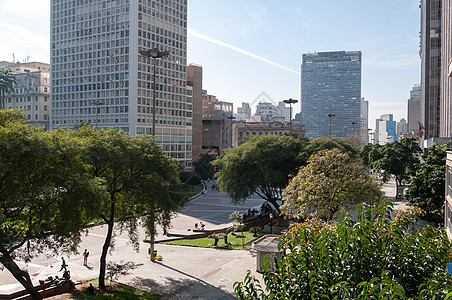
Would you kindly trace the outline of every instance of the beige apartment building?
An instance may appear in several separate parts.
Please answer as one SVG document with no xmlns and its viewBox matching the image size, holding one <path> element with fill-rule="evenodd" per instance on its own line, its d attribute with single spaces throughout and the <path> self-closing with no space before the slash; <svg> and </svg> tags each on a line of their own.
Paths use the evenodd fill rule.
<svg viewBox="0 0 452 300">
<path fill-rule="evenodd" d="M 9 68 L 16 77 L 16 84 L 14 87 L 14 91 L 6 95 L 5 106 L 11 108 L 21 108 L 26 118 L 26 122 L 29 124 L 35 124 L 49 128 L 50 94 L 50 65 L 45 63 L 36 62 L 22 63 L 16 63 L 1 61 L 0 64 L 0 68 Z"/>
</svg>

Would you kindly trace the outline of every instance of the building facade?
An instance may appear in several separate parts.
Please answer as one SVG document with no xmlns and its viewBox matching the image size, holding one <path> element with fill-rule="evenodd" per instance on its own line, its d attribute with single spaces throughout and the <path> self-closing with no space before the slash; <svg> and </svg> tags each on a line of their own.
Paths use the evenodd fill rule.
<svg viewBox="0 0 452 300">
<path fill-rule="evenodd" d="M 441 111 L 440 118 L 440 137 L 452 137 L 452 5 L 451 1 L 442 1 L 442 28 L 441 35 L 442 33 L 441 42 L 441 65 L 444 66 L 441 71 L 440 110 Z"/>
<path fill-rule="evenodd" d="M 45 63 L 36 62 L 26 63 L 13 63 L 2 61 L 0 64 L 0 68 L 7 68 L 11 70 L 11 73 L 15 75 L 16 81 L 13 91 L 5 95 L 5 107 L 11 108 L 13 109 L 18 108 L 22 109 L 26 119 L 26 124 L 35 124 L 47 128 L 49 127 L 50 99 L 50 65 Z"/>
<path fill-rule="evenodd" d="M 369 109 L 369 102 L 364 99 L 364 97 L 361 98 L 360 107 L 360 135 L 361 141 L 364 145 L 365 144 L 369 143 L 369 136 L 368 132 L 369 125 L 368 127 Z"/>
<path fill-rule="evenodd" d="M 384 114 L 386 115 L 381 115 L 379 119 L 376 120 L 375 137 L 376 141 L 374 142 L 381 145 L 383 145 L 386 143 L 397 141 L 398 137 L 396 133 L 396 121 L 393 120 L 393 115 L 391 114 Z"/>
<path fill-rule="evenodd" d="M 396 123 L 396 132 L 397 136 L 400 136 L 404 134 L 408 133 L 408 124 L 405 118 L 401 118 L 399 122 Z"/>
<path fill-rule="evenodd" d="M 419 125 L 422 121 L 421 114 L 421 86 L 417 84 L 416 83 L 410 92 L 410 97 L 408 100 L 408 121 L 407 119 L 408 127 L 408 133 L 413 133 L 413 132 L 417 133 L 419 130 Z"/>
<path fill-rule="evenodd" d="M 311 139 L 321 136 L 329 136 L 331 127 L 331 136 L 336 137 L 344 137 L 353 133 L 355 129 L 355 124 L 360 124 L 361 79 L 361 51 L 337 51 L 335 52 L 324 52 L 303 54 L 302 58 L 301 75 L 301 110 L 302 118 L 301 122 L 305 125 L 306 131 L 306 137 Z M 328 115 L 334 115 L 334 117 L 328 117 Z"/>
<path fill-rule="evenodd" d="M 444 226 L 446 230 L 449 240 L 452 240 L 452 152 L 448 150 L 446 160 L 446 167 L 445 190 L 446 188 L 445 195 L 445 215 Z"/>
<path fill-rule="evenodd" d="M 251 118 L 251 108 L 249 104 L 249 103 L 242 102 L 242 106 L 237 108 L 237 113 L 236 120 L 239 121 L 245 121 L 250 118 Z"/>
<path fill-rule="evenodd" d="M 114 1 L 100 0 L 81 1 L 77 0 L 51 0 L 51 108 L 50 127 L 63 126 L 71 128 L 76 124 L 87 123 L 101 128 L 112 127 L 127 132 L 131 135 L 155 135 L 158 144 L 166 154 L 179 160 L 181 169 L 190 168 L 192 161 L 192 102 L 192 98 L 187 96 L 186 59 L 187 25 L 187 0 L 169 0 L 164 2 L 155 0 L 118 0 Z M 139 50 L 155 49 L 169 52 L 169 57 L 156 60 L 156 77 L 153 77 L 153 60 L 139 55 Z M 153 107 L 152 98 L 155 83 L 156 94 L 156 133 L 152 132 Z"/>
<path fill-rule="evenodd" d="M 193 101 L 192 110 L 192 150 L 192 158 L 193 162 L 198 160 L 202 152 L 202 134 L 203 130 L 202 119 L 202 101 L 203 97 L 202 80 L 202 66 L 195 64 L 189 64 L 187 67 L 187 85 L 192 88 L 192 97 Z"/>
<path fill-rule="evenodd" d="M 421 0 L 421 30 L 420 35 L 421 79 L 421 122 L 424 126 L 425 130 L 424 139 L 440 137 L 440 85 L 441 63 L 441 5 L 443 1 L 439 0 Z"/>
<path fill-rule="evenodd" d="M 229 102 L 220 101 L 213 95 L 207 94 L 207 91 L 203 90 L 202 105 L 202 126 L 203 130 L 202 135 L 202 149 L 203 153 L 209 153 L 215 155 L 219 155 L 223 154 L 225 148 L 228 148 L 232 146 L 232 138 L 233 110 L 233 104 Z"/>
<path fill-rule="evenodd" d="M 304 138 L 305 131 L 303 126 L 298 125 L 292 122 L 291 126 L 286 122 L 273 121 L 267 122 L 250 122 L 236 121 L 233 125 L 233 146 L 237 146 L 240 140 L 246 137 L 253 136 L 261 136 L 274 135 L 279 136 L 287 134 L 295 134 L 300 138 Z"/>
</svg>

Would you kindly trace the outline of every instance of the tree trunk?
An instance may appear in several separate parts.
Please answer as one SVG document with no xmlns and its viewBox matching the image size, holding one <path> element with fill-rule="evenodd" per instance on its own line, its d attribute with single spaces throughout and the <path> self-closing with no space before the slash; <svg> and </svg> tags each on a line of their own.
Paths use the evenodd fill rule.
<svg viewBox="0 0 452 300">
<path fill-rule="evenodd" d="M 214 238 L 214 246 L 216 247 L 218 243 L 219 239 L 218 238 Z"/>
<path fill-rule="evenodd" d="M 155 240 L 155 220 L 154 215 L 155 217 L 155 211 L 153 205 L 152 208 L 150 210 L 150 214 L 149 216 L 151 220 L 150 237 L 150 258 L 151 262 L 155 262 L 154 252 L 155 246 L 154 248 Z"/>
<path fill-rule="evenodd" d="M 266 200 L 271 203 L 275 208 L 278 212 L 280 214 L 281 212 L 279 206 L 279 204 L 275 201 L 277 200 L 273 198 L 270 198 Z"/>
<path fill-rule="evenodd" d="M 105 239 L 100 260 L 99 284 L 99 288 L 104 289 L 106 288 L 105 283 L 106 263 L 106 259 L 109 247 L 110 247 L 114 224 L 115 206 L 115 196 L 113 193 L 111 196 L 111 206 L 110 217 L 107 223 L 108 227 L 107 231 L 107 235 Z"/>
<path fill-rule="evenodd" d="M 29 275 L 28 272 L 21 270 L 11 257 L 7 254 L 5 255 L 3 251 L 1 256 L 0 259 L 0 263 L 6 267 L 14 277 L 17 281 L 19 281 L 26 290 L 31 296 L 34 300 L 38 300 L 42 299 L 42 296 L 40 295 L 38 291 L 33 285 Z"/>
</svg>

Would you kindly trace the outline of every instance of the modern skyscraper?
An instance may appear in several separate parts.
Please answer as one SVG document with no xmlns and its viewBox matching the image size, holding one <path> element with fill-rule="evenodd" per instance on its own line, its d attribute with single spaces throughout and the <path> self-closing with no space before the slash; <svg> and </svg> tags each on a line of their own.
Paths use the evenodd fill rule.
<svg viewBox="0 0 452 300">
<path fill-rule="evenodd" d="M 407 122 L 405 118 L 401 118 L 399 122 L 396 123 L 396 132 L 397 136 L 400 136 L 404 134 L 408 133 L 408 129 L 407 131 L 408 126 Z"/>
<path fill-rule="evenodd" d="M 359 127 L 351 123 L 360 124 L 361 79 L 361 51 L 338 51 L 336 52 L 324 52 L 303 54 L 302 58 L 301 75 L 301 110 L 302 118 L 301 122 L 305 124 L 306 136 L 311 139 L 321 136 L 329 136 L 331 127 L 331 136 L 336 137 L 344 137 L 350 134 Z"/>
<path fill-rule="evenodd" d="M 191 167 L 192 137 L 191 96 L 187 95 L 186 74 L 187 0 L 168 0 L 164 1 L 150 0 L 51 0 L 51 114 L 50 127 L 65 126 L 70 128 L 77 124 L 88 123 L 102 128 L 113 127 L 135 135 L 151 134 L 156 136 L 156 140 L 165 153 L 179 160 L 181 168 Z M 139 50 L 155 49 L 169 52 L 169 57 L 155 60 L 156 76 L 153 77 L 153 59 L 139 55 Z M 152 97 L 155 83 L 156 94 L 156 133 L 152 132 L 153 108 Z"/>
<path fill-rule="evenodd" d="M 421 37 L 420 46 L 421 68 L 421 113 L 422 123 L 425 129 L 425 139 L 439 137 L 440 119 L 440 85 L 441 63 L 441 3 L 444 1 L 438 0 L 421 0 Z"/>
<path fill-rule="evenodd" d="M 369 141 L 369 136 L 368 132 L 369 125 L 368 127 L 369 107 L 369 101 L 366 101 L 363 96 L 361 99 L 360 106 L 360 135 L 362 143 L 367 144 Z"/>
<path fill-rule="evenodd" d="M 419 128 L 419 123 L 422 122 L 421 113 L 421 89 L 420 85 L 416 84 L 412 89 L 410 92 L 410 97 L 408 100 L 408 133 L 417 132 L 418 132 Z"/>
<path fill-rule="evenodd" d="M 440 137 L 452 137 L 452 5 L 451 1 L 442 1 L 442 27 L 441 34 L 442 34 L 441 41 L 441 65 L 444 66 L 441 71 L 441 88 L 440 96 L 441 94 L 440 107 Z"/>
<path fill-rule="evenodd" d="M 383 144 L 396 141 L 398 138 L 396 132 L 396 123 L 393 119 L 393 115 L 391 114 L 384 114 L 386 115 L 381 115 L 379 119 L 376 120 L 376 124 L 375 133 L 376 143 L 383 145 Z"/>
</svg>

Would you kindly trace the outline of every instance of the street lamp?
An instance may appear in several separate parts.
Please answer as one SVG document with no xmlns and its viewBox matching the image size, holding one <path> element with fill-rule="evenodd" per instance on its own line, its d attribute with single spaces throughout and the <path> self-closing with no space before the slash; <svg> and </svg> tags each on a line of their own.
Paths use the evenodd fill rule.
<svg viewBox="0 0 452 300">
<path fill-rule="evenodd" d="M 335 114 L 331 114 L 331 113 L 326 116 L 329 117 L 329 135 L 331 138 L 331 134 L 332 126 L 331 128 L 332 124 L 331 121 L 334 116 L 335 118 Z"/>
<path fill-rule="evenodd" d="M 231 140 L 231 147 L 233 147 L 233 142 L 232 138 L 233 128 L 232 129 L 233 124 L 233 120 L 237 118 L 236 117 L 231 115 L 231 116 L 226 117 L 231 120 L 231 128 L 230 132 Z"/>
<path fill-rule="evenodd" d="M 355 125 L 358 123 L 354 121 L 352 123 L 351 121 L 353 135 L 355 135 Z"/>
<path fill-rule="evenodd" d="M 164 58 L 169 56 L 169 52 L 167 51 L 160 51 L 156 48 L 152 48 L 154 49 L 146 50 L 141 50 L 140 49 L 139 54 L 145 57 L 154 59 L 153 60 L 153 113 L 152 132 L 152 136 L 156 136 L 155 126 L 156 122 L 155 120 L 156 116 L 156 59 L 159 58 Z"/>
<path fill-rule="evenodd" d="M 103 102 L 102 102 L 98 100 L 94 100 L 96 101 L 92 101 L 92 104 L 96 106 L 96 128 L 98 128 L 98 113 L 99 107 L 97 106 L 102 105 L 103 105 Z"/>
<path fill-rule="evenodd" d="M 272 234 L 273 221 L 274 217 L 272 213 L 269 214 L 270 222 L 270 234 Z"/>
<path fill-rule="evenodd" d="M 292 116 L 292 110 L 291 105 L 296 103 L 299 101 L 291 98 L 290 98 L 286 100 L 284 100 L 282 101 L 286 104 L 289 104 L 290 108 L 289 126 L 289 134 L 291 134 L 291 130 Z"/>
</svg>

